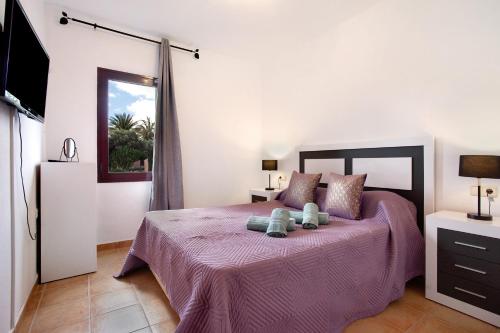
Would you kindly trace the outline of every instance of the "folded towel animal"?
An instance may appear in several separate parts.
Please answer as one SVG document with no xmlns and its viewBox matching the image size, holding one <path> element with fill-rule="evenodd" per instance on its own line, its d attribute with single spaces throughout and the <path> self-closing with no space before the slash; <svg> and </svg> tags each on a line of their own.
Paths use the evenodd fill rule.
<svg viewBox="0 0 500 333">
<path fill-rule="evenodd" d="M 307 203 L 304 205 L 303 214 L 303 218 L 302 225 L 304 229 L 317 229 L 319 224 L 318 217 L 319 210 L 318 206 L 314 203 Z"/>
<path fill-rule="evenodd" d="M 267 232 L 267 227 L 268 229 L 270 217 L 260 216 L 252 216 L 248 218 L 247 223 L 247 229 L 250 230 L 254 231 Z M 296 222 L 294 218 L 289 218 L 289 221 L 286 229 L 287 229 L 288 232 L 297 230 L 296 229 L 296 225 L 295 227 Z"/>
<path fill-rule="evenodd" d="M 271 237 L 275 237 L 280 238 L 287 236 L 287 227 L 290 218 L 290 214 L 288 210 L 281 208 L 274 208 L 269 221 L 269 225 L 267 229 L 266 234 Z"/>
<path fill-rule="evenodd" d="M 298 224 L 302 224 L 303 222 L 304 215 L 302 211 L 290 211 L 290 216 L 295 219 L 296 223 Z M 325 212 L 319 212 L 318 215 L 318 219 L 319 225 L 325 225 L 329 224 L 329 214 Z"/>
</svg>

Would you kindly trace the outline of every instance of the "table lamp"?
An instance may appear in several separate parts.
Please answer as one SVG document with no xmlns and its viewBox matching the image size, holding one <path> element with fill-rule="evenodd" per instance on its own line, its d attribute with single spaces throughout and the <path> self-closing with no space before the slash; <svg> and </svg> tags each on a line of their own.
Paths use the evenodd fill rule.
<svg viewBox="0 0 500 333">
<path fill-rule="evenodd" d="M 500 156 L 484 155 L 460 155 L 459 176 L 466 177 L 473 177 L 478 179 L 478 209 L 477 213 L 467 213 L 467 217 L 471 219 L 490 221 L 492 220 L 492 216 L 488 214 L 481 214 L 481 190 L 480 179 L 483 178 L 500 179 Z"/>
<path fill-rule="evenodd" d="M 262 170 L 265 171 L 276 171 L 277 169 L 277 160 L 262 160 Z M 270 191 L 274 190 L 273 186 L 272 188 L 271 185 L 271 172 L 269 172 L 269 180 L 268 187 L 264 189 Z"/>
</svg>

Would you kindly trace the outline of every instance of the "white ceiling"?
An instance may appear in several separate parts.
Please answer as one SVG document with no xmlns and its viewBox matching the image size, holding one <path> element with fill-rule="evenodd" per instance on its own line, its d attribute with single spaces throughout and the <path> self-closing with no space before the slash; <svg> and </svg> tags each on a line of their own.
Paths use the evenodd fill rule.
<svg viewBox="0 0 500 333">
<path fill-rule="evenodd" d="M 383 0 L 215 0 L 92 0 L 49 0 L 47 1 L 80 11 L 92 17 L 153 35 L 164 35 L 172 39 L 201 49 L 214 48 L 224 52 L 250 57 L 269 56 L 272 51 L 287 49 L 293 52 L 294 47 L 300 47 L 305 40 L 313 38 L 342 21 L 364 10 L 375 3 Z M 71 10 L 67 12 L 71 17 Z"/>
</svg>

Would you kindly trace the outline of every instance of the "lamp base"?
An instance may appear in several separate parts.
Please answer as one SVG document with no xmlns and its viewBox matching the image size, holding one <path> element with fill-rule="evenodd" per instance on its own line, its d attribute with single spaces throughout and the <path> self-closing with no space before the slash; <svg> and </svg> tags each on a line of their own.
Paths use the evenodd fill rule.
<svg viewBox="0 0 500 333">
<path fill-rule="evenodd" d="M 485 221 L 492 221 L 492 216 L 490 215 L 486 215 L 482 214 L 480 215 L 476 213 L 467 213 L 467 217 L 470 219 L 480 220 Z"/>
<path fill-rule="evenodd" d="M 276 189 L 271 187 L 266 187 L 265 190 L 268 191 L 273 191 Z"/>
</svg>

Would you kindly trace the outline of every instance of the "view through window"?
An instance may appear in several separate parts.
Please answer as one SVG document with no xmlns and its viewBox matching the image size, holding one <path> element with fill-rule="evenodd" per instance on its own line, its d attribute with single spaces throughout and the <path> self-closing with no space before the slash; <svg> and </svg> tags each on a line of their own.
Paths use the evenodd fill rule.
<svg viewBox="0 0 500 333">
<path fill-rule="evenodd" d="M 153 78 L 145 76 L 99 68 L 98 73 L 97 109 L 98 145 L 98 182 L 107 182 L 146 181 L 151 179 L 155 125 L 156 86 Z"/>
<path fill-rule="evenodd" d="M 108 84 L 108 126 L 109 172 L 146 172 L 151 171 L 152 165 L 154 134 L 155 124 L 154 120 L 155 112 L 155 102 L 156 88 L 152 87 L 110 80 Z"/>
</svg>

